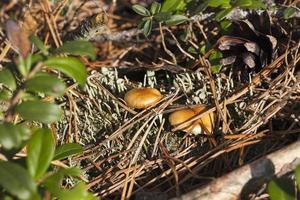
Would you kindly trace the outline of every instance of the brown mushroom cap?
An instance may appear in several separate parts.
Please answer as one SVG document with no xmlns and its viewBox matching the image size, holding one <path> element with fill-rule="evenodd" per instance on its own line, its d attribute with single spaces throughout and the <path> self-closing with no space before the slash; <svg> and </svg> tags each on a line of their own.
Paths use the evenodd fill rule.
<svg viewBox="0 0 300 200">
<path fill-rule="evenodd" d="M 211 134 L 213 129 L 213 124 L 214 120 L 213 117 L 213 113 L 211 113 L 203 116 L 199 119 L 193 122 L 190 122 L 185 125 L 181 130 L 185 132 L 190 132 L 194 134 L 199 134 L 203 132 L 209 134 Z M 206 105 L 202 104 L 201 104 L 188 108 L 181 110 L 176 111 L 172 113 L 169 117 L 169 121 L 172 126 L 176 126 L 187 121 L 201 112 L 206 109 Z"/>
<path fill-rule="evenodd" d="M 157 89 L 153 88 L 136 88 L 131 90 L 126 93 L 124 99 L 128 106 L 133 108 L 142 109 L 149 107 L 153 105 L 162 99 L 162 94 Z"/>
</svg>

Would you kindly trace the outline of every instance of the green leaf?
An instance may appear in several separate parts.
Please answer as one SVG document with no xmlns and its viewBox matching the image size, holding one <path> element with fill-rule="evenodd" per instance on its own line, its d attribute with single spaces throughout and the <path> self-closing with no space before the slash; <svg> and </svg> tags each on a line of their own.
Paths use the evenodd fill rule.
<svg viewBox="0 0 300 200">
<path fill-rule="evenodd" d="M 20 57 L 20 60 L 18 65 L 18 69 L 20 73 L 24 76 L 26 76 L 29 72 L 31 68 L 32 64 L 32 54 L 30 54 L 25 58 Z"/>
<path fill-rule="evenodd" d="M 164 1 L 164 2 L 161 9 L 162 12 L 175 11 L 177 8 L 184 0 L 168 0 Z"/>
<path fill-rule="evenodd" d="M 94 47 L 90 42 L 82 40 L 76 40 L 72 41 L 68 41 L 62 45 L 62 46 L 55 50 L 57 54 L 58 53 L 65 53 L 73 55 L 87 56 L 94 60 L 96 59 L 96 51 Z"/>
<path fill-rule="evenodd" d="M 80 200 L 96 200 L 96 196 L 95 198 L 91 193 L 88 192 L 87 188 L 84 183 L 80 182 L 74 188 L 67 192 L 64 192 L 61 197 L 62 200 L 75 200 L 73 199 Z"/>
<path fill-rule="evenodd" d="M 144 25 L 143 30 L 143 32 L 146 37 L 151 33 L 152 27 L 152 20 L 147 20 Z"/>
<path fill-rule="evenodd" d="M 213 50 L 210 55 L 209 57 L 209 61 L 213 61 L 218 60 L 223 57 L 223 55 L 220 51 L 214 50 Z"/>
<path fill-rule="evenodd" d="M 220 26 L 221 24 L 221 29 L 226 32 L 228 32 L 232 23 L 230 20 L 223 20 L 222 22 L 221 20 Z"/>
<path fill-rule="evenodd" d="M 12 92 L 9 90 L 5 88 L 3 88 L 0 92 L 0 100 L 2 100 L 6 101 L 10 100 L 10 99 L 12 96 Z M 1 108 L 1 104 L 0 106 L 0 110 L 4 110 L 2 109 Z"/>
<path fill-rule="evenodd" d="M 36 186 L 34 180 L 31 178 L 26 169 L 14 163 L 6 161 L 0 161 L 0 185 L 8 192 L 22 200 L 34 199 L 32 198 L 36 195 Z"/>
<path fill-rule="evenodd" d="M 223 56 L 221 52 L 216 50 L 213 50 L 210 55 L 209 58 L 209 60 L 212 66 L 211 69 L 213 73 L 219 73 L 222 68 L 222 66 L 224 65 L 220 64 L 220 60 Z"/>
<path fill-rule="evenodd" d="M 33 135 L 29 141 L 27 147 L 27 158 L 26 156 L 27 166 L 29 171 L 32 177 L 37 180 L 38 179 L 42 177 L 47 170 L 53 158 L 55 150 L 55 142 L 52 133 L 50 129 L 44 129 L 38 129 Z"/>
<path fill-rule="evenodd" d="M 236 6 L 242 7 L 247 6 L 251 6 L 252 4 L 252 0 L 236 0 L 235 5 Z"/>
<path fill-rule="evenodd" d="M 196 49 L 192 46 L 190 46 L 187 51 L 190 53 L 195 54 L 197 54 L 198 53 Z"/>
<path fill-rule="evenodd" d="M 241 8 L 246 9 L 265 9 L 267 8 L 266 4 L 265 4 L 260 0 L 252 0 L 252 4 L 248 6 L 244 6 Z"/>
<path fill-rule="evenodd" d="M 151 4 L 151 9 L 150 10 L 152 14 L 153 15 L 157 14 L 157 12 L 158 14 L 161 8 L 161 4 L 155 1 Z"/>
<path fill-rule="evenodd" d="M 31 79 L 25 82 L 25 87 L 28 91 L 45 93 L 47 95 L 51 95 L 55 97 L 62 96 L 64 93 L 66 87 L 64 83 L 60 79 L 53 75 L 51 75 L 47 73 L 38 73 Z"/>
<path fill-rule="evenodd" d="M 281 178 L 279 179 L 277 178 L 269 182 L 267 189 L 268 192 L 271 200 L 295 200 L 295 196 L 294 185 L 292 180 L 288 178 Z"/>
<path fill-rule="evenodd" d="M 203 55 L 204 55 L 210 50 L 211 46 L 211 45 L 207 43 L 208 44 L 203 45 L 200 49 L 200 53 Z"/>
<path fill-rule="evenodd" d="M 163 22 L 171 18 L 172 14 L 171 12 L 161 12 L 159 13 L 155 15 L 154 14 L 154 19 L 158 21 L 159 22 Z"/>
<path fill-rule="evenodd" d="M 34 54 L 31 56 L 32 62 L 32 64 L 35 64 L 39 62 L 44 60 L 44 56 L 43 56 L 39 54 Z"/>
<path fill-rule="evenodd" d="M 143 20 L 139 22 L 141 23 L 138 24 L 138 29 L 143 29 L 144 25 L 146 21 Z"/>
<path fill-rule="evenodd" d="M 170 19 L 166 20 L 166 24 L 171 26 L 172 25 L 176 25 L 180 24 L 189 20 L 189 18 L 183 15 L 172 15 Z"/>
<path fill-rule="evenodd" d="M 11 123 L 7 122 L 4 122 L 0 124 L 0 143 L 4 149 L 9 150 L 13 148 L 19 148 L 23 141 L 28 139 L 30 136 L 30 132 L 27 128 L 20 125 L 15 125 Z"/>
<path fill-rule="evenodd" d="M 63 189 L 61 186 L 61 182 L 64 176 L 68 175 L 69 176 L 79 176 L 80 174 L 80 170 L 76 168 L 70 168 L 66 169 L 61 169 L 57 172 L 46 179 L 44 184 L 47 189 L 51 192 L 51 194 L 60 199 L 65 200 L 74 199 L 78 200 L 93 199 L 91 195 L 87 191 L 87 189 L 83 183 L 80 183 L 74 188 L 70 190 Z"/>
<path fill-rule="evenodd" d="M 287 8 L 284 10 L 283 15 L 284 19 L 290 19 L 288 18 L 294 17 L 292 16 L 296 13 L 296 9 L 291 7 Z"/>
<path fill-rule="evenodd" d="M 72 143 L 67 143 L 69 144 L 64 144 L 56 149 L 54 158 L 52 159 L 55 160 L 60 160 L 68 157 L 69 156 L 83 152 L 83 148 L 80 144 Z"/>
<path fill-rule="evenodd" d="M 87 72 L 85 67 L 83 63 L 77 58 L 73 57 L 50 57 L 43 63 L 47 66 L 58 70 L 64 73 L 70 77 L 74 79 L 82 86 L 85 84 L 87 76 Z"/>
<path fill-rule="evenodd" d="M 226 9 L 231 8 L 230 0 L 207 0 L 207 2 L 208 6 L 213 7 L 221 7 Z"/>
<path fill-rule="evenodd" d="M 300 191 L 300 165 L 298 165 L 295 170 L 295 177 L 298 188 Z"/>
<path fill-rule="evenodd" d="M 220 72 L 223 66 L 224 65 L 219 64 L 211 66 L 212 73 L 214 73 L 215 74 Z"/>
<path fill-rule="evenodd" d="M 14 76 L 9 69 L 4 69 L 0 71 L 0 83 L 4 84 L 7 87 L 11 90 L 14 91 L 16 88 L 16 84 Z"/>
<path fill-rule="evenodd" d="M 43 43 L 44 42 L 40 40 L 40 38 L 34 35 L 31 35 L 30 38 L 29 38 L 32 43 L 45 55 L 48 55 L 49 54 L 48 49 L 48 47 Z"/>
<path fill-rule="evenodd" d="M 80 176 L 80 169 L 76 168 L 73 167 L 73 168 L 60 169 L 56 172 L 50 176 L 46 178 L 46 179 L 44 182 L 44 186 L 54 195 L 58 197 L 60 197 L 63 192 L 67 190 L 64 190 L 61 186 L 61 182 L 65 175 L 66 176 Z"/>
<path fill-rule="evenodd" d="M 137 14 L 144 16 L 151 16 L 151 14 L 149 10 L 144 7 L 140 5 L 136 4 L 137 5 L 133 5 L 132 8 Z"/>
<path fill-rule="evenodd" d="M 215 19 L 216 21 L 220 21 L 224 19 L 233 9 L 234 8 L 228 8 L 230 9 L 226 9 L 221 11 L 216 14 Z"/>
<path fill-rule="evenodd" d="M 60 106 L 57 105 L 52 103 L 40 101 L 38 100 L 34 100 L 32 101 L 27 101 L 23 102 L 16 107 L 16 111 L 20 114 L 23 119 L 27 120 L 36 121 L 44 123 L 52 123 L 57 121 L 61 118 L 62 114 L 62 110 L 61 110 Z"/>
<path fill-rule="evenodd" d="M 13 198 L 9 196 L 5 196 L 3 200 L 15 200 Z"/>
</svg>

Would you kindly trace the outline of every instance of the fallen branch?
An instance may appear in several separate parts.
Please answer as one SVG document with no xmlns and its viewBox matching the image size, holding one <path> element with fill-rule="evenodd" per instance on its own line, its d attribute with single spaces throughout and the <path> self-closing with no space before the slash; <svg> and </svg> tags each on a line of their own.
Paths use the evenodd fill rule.
<svg viewBox="0 0 300 200">
<path fill-rule="evenodd" d="M 206 200 L 229 200 L 240 199 L 240 195 L 245 185 L 251 180 L 255 178 L 268 177 L 278 173 L 285 174 L 295 169 L 296 166 L 300 164 L 300 140 L 294 143 L 266 156 L 240 168 L 232 172 L 213 181 L 209 184 L 203 187 L 190 192 L 178 198 L 174 198 L 173 200 L 192 200 L 197 199 Z M 271 173 L 273 169 L 273 173 Z"/>
</svg>

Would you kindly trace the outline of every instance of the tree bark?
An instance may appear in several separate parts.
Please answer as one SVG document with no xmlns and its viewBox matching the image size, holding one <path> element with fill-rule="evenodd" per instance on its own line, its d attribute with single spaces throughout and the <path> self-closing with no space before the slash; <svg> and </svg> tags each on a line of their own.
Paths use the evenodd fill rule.
<svg viewBox="0 0 300 200">
<path fill-rule="evenodd" d="M 292 144 L 281 149 L 257 160 L 215 180 L 205 186 L 190 192 L 177 198 L 172 199 L 175 200 L 194 200 L 198 199 L 205 200 L 233 200 L 242 199 L 241 194 L 244 190 L 245 185 L 249 184 L 251 180 L 255 180 L 262 179 L 267 180 L 276 174 L 282 175 L 292 171 L 296 166 L 300 164 L 300 140 Z"/>
</svg>

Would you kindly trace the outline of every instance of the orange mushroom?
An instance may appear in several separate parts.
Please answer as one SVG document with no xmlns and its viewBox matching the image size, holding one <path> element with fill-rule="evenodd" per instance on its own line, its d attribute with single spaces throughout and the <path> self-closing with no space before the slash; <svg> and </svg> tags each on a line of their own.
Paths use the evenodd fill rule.
<svg viewBox="0 0 300 200">
<path fill-rule="evenodd" d="M 126 93 L 124 99 L 128 106 L 133 108 L 140 109 L 144 109 L 149 107 L 153 105 L 162 99 L 163 96 L 162 95 L 159 90 L 158 90 L 154 88 L 136 88 L 131 90 Z"/>
<path fill-rule="evenodd" d="M 206 114 L 200 118 L 192 122 L 185 123 L 184 127 L 180 129 L 185 132 L 192 133 L 196 135 L 202 133 L 211 134 L 213 129 L 214 121 L 214 114 L 212 113 L 208 113 L 210 114 Z M 192 108 L 188 108 L 176 111 L 170 114 L 169 119 L 170 124 L 173 126 L 177 126 L 189 120 L 206 109 L 207 106 L 203 104 L 199 104 L 191 107 Z"/>
</svg>

